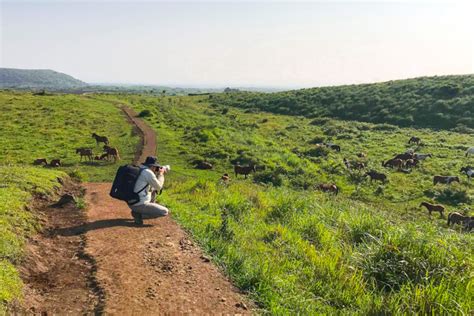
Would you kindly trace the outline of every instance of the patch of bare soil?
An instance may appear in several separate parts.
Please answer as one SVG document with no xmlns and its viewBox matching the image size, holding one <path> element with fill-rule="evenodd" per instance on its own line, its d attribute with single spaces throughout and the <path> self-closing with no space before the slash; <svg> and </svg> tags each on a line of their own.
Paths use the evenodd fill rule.
<svg viewBox="0 0 474 316">
<path fill-rule="evenodd" d="M 75 183 L 67 182 L 54 201 L 44 196 L 37 196 L 33 203 L 35 211 L 40 217 L 42 225 L 42 232 L 29 239 L 26 248 L 24 260 L 19 267 L 20 274 L 24 283 L 23 300 L 14 302 L 9 308 L 10 313 L 50 315 L 48 314 L 84 314 L 99 313 L 103 310 L 104 298 L 102 289 L 98 286 L 95 277 L 95 261 L 84 252 L 85 238 L 81 230 L 75 228 L 85 224 L 85 215 L 83 211 L 77 208 L 76 204 L 67 198 L 60 199 L 61 196 L 69 196 L 80 197 L 82 193 L 80 187 Z"/>
</svg>

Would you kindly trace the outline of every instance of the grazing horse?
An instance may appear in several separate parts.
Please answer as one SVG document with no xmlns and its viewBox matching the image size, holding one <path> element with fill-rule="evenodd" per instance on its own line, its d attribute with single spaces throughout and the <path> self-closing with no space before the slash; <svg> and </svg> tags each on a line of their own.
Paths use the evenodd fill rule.
<svg viewBox="0 0 474 316">
<path fill-rule="evenodd" d="M 207 162 L 199 162 L 196 166 L 195 168 L 198 169 L 204 170 L 208 170 L 213 168 L 213 165 L 211 163 Z"/>
<path fill-rule="evenodd" d="M 465 156 L 467 157 L 468 155 L 473 154 L 474 154 L 474 147 L 470 147 L 466 152 Z"/>
<path fill-rule="evenodd" d="M 117 148 L 108 146 L 109 145 L 104 145 L 104 147 L 103 148 L 105 153 L 108 160 L 110 160 L 111 156 L 114 160 L 114 162 L 121 159 L 120 158 L 119 153 Z"/>
<path fill-rule="evenodd" d="M 365 164 L 363 162 L 355 161 L 350 161 L 345 158 L 343 158 L 344 165 L 345 165 L 347 169 L 351 170 L 354 169 L 359 171 L 365 168 Z"/>
<path fill-rule="evenodd" d="M 80 154 L 80 161 L 82 161 L 83 157 L 85 157 L 89 159 L 89 161 L 92 161 L 93 159 L 93 154 L 92 149 L 86 148 L 77 148 L 76 150 L 76 154 Z"/>
<path fill-rule="evenodd" d="M 240 174 L 244 175 L 246 180 L 248 175 L 252 172 L 256 172 L 256 168 L 255 165 L 251 165 L 245 166 L 235 165 L 234 168 L 235 177 L 237 178 L 237 175 Z"/>
<path fill-rule="evenodd" d="M 434 176 L 433 179 L 433 185 L 434 185 L 438 184 L 436 183 L 449 184 L 453 182 L 457 182 L 460 183 L 459 177 L 455 176 Z"/>
<path fill-rule="evenodd" d="M 395 158 L 394 159 L 390 159 L 385 162 L 382 161 L 382 166 L 385 167 L 395 167 L 400 169 L 403 165 L 403 161 L 401 159 Z"/>
<path fill-rule="evenodd" d="M 426 202 L 421 202 L 419 206 L 420 207 L 424 206 L 426 207 L 428 211 L 430 216 L 433 211 L 438 212 L 440 213 L 440 217 L 442 217 L 444 216 L 443 211 L 444 213 L 445 208 L 443 205 L 439 204 L 433 204 Z"/>
<path fill-rule="evenodd" d="M 101 136 L 95 133 L 92 133 L 92 137 L 96 140 L 97 145 L 102 142 L 103 143 L 106 145 L 110 144 L 109 143 L 109 139 L 105 136 Z"/>
<path fill-rule="evenodd" d="M 420 160 L 424 160 L 429 157 L 431 158 L 432 156 L 432 154 L 423 154 L 415 153 L 414 156 L 415 159 Z"/>
<path fill-rule="evenodd" d="M 404 154 L 399 154 L 394 157 L 393 159 L 400 159 L 406 161 L 404 160 L 412 159 L 414 158 L 414 154 L 412 153 L 402 153 Z"/>
<path fill-rule="evenodd" d="M 466 167 L 462 167 L 460 170 L 460 172 L 464 172 L 467 176 L 470 181 L 470 178 L 474 176 L 474 168 L 470 167 L 472 166 L 468 166 Z"/>
<path fill-rule="evenodd" d="M 473 228 L 474 230 L 474 217 L 470 217 L 470 220 L 466 222 L 465 221 L 464 230 L 470 232 Z"/>
<path fill-rule="evenodd" d="M 55 159 L 51 160 L 51 161 L 49 165 L 51 167 L 57 167 L 61 166 L 61 164 L 60 159 Z"/>
<path fill-rule="evenodd" d="M 336 195 L 337 195 L 339 191 L 338 187 L 334 184 L 326 183 L 322 183 L 317 186 L 317 188 L 323 192 L 330 192 L 335 194 Z"/>
<path fill-rule="evenodd" d="M 407 168 L 412 167 L 416 167 L 418 165 L 419 161 L 416 159 L 408 159 L 407 161 L 406 159 L 405 165 Z"/>
<path fill-rule="evenodd" d="M 415 137 L 413 136 L 409 139 L 408 144 L 414 143 L 419 144 L 421 140 L 419 137 Z"/>
<path fill-rule="evenodd" d="M 41 158 L 34 160 L 33 164 L 36 165 L 46 165 L 48 164 L 46 159 L 44 158 Z"/>
<path fill-rule="evenodd" d="M 465 216 L 458 212 L 451 212 L 450 214 L 449 212 L 447 223 L 448 226 L 452 224 L 467 224 L 465 223 L 474 219 L 474 217 Z"/>
<path fill-rule="evenodd" d="M 385 174 L 379 173 L 375 171 L 372 170 L 364 174 L 364 176 L 369 176 L 371 182 L 374 180 L 383 182 L 387 181 L 387 177 Z"/>
</svg>

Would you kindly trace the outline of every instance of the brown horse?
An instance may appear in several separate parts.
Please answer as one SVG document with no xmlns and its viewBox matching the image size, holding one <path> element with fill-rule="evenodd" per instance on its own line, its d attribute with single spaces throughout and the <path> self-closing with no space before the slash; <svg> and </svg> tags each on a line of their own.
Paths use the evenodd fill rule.
<svg viewBox="0 0 474 316">
<path fill-rule="evenodd" d="M 60 159 L 55 159 L 51 160 L 51 161 L 49 165 L 51 167 L 59 167 L 61 166 L 61 162 Z"/>
<path fill-rule="evenodd" d="M 458 212 L 451 212 L 450 214 L 449 212 L 447 223 L 448 226 L 452 224 L 465 224 L 469 221 L 473 219 L 474 219 L 474 217 L 465 216 Z"/>
<path fill-rule="evenodd" d="M 392 159 L 400 159 L 404 161 L 409 159 L 413 159 L 414 157 L 414 153 L 412 153 L 406 152 L 408 153 L 398 154 Z"/>
<path fill-rule="evenodd" d="M 77 148 L 76 150 L 76 154 L 80 154 L 80 161 L 82 161 L 83 157 L 85 157 L 91 161 L 93 160 L 93 154 L 92 149 L 86 148 Z"/>
<path fill-rule="evenodd" d="M 205 170 L 209 170 L 213 168 L 213 165 L 211 163 L 203 161 L 199 162 L 195 167 L 197 169 Z"/>
<path fill-rule="evenodd" d="M 384 183 L 387 181 L 387 177 L 385 174 L 379 173 L 375 171 L 372 170 L 364 174 L 364 176 L 369 176 L 370 178 L 371 183 L 373 180 L 380 181 Z"/>
<path fill-rule="evenodd" d="M 252 172 L 256 172 L 256 168 L 255 165 L 251 165 L 245 166 L 235 165 L 234 168 L 235 177 L 237 178 L 237 175 L 240 174 L 244 175 L 246 180 L 248 175 Z"/>
<path fill-rule="evenodd" d="M 345 165 L 347 169 L 352 170 L 352 169 L 359 170 L 359 171 L 365 168 L 365 163 L 357 161 L 350 161 L 345 158 L 343 158 L 344 165 Z"/>
<path fill-rule="evenodd" d="M 385 162 L 382 162 L 382 166 L 385 167 L 395 167 L 399 169 L 403 166 L 403 161 L 401 159 L 397 159 L 393 158 L 395 159 L 390 159 Z"/>
<path fill-rule="evenodd" d="M 414 136 L 410 138 L 408 142 L 408 144 L 414 143 L 419 144 L 421 141 L 422 140 L 418 137 L 414 137 Z"/>
<path fill-rule="evenodd" d="M 101 136 L 95 133 L 91 133 L 93 134 L 91 135 L 96 141 L 97 145 L 102 142 L 103 143 L 106 145 L 110 144 L 109 143 L 109 139 L 105 136 Z"/>
<path fill-rule="evenodd" d="M 103 148 L 105 153 L 107 154 L 107 159 L 110 160 L 111 156 L 114 160 L 114 162 L 121 159 L 120 158 L 119 153 L 117 148 L 108 146 L 109 145 L 105 145 Z"/>
<path fill-rule="evenodd" d="M 328 192 L 333 193 L 336 195 L 337 195 L 339 191 L 338 187 L 334 184 L 326 183 L 322 183 L 317 186 L 317 188 L 323 192 Z"/>
<path fill-rule="evenodd" d="M 419 161 L 420 160 L 414 159 L 408 159 L 407 161 L 406 159 L 405 166 L 408 168 L 412 167 L 416 167 L 418 165 Z"/>
<path fill-rule="evenodd" d="M 434 185 L 438 184 L 436 183 L 449 184 L 453 182 L 460 182 L 459 177 L 455 176 L 434 176 L 433 179 L 433 185 Z"/>
<path fill-rule="evenodd" d="M 48 164 L 46 159 L 44 158 L 38 158 L 40 159 L 36 159 L 33 163 L 35 165 L 46 165 Z"/>
<path fill-rule="evenodd" d="M 439 212 L 440 213 L 440 217 L 442 217 L 444 216 L 443 211 L 444 213 L 445 208 L 443 205 L 437 204 L 433 204 L 426 202 L 421 202 L 419 206 L 420 207 L 424 206 L 426 207 L 428 211 L 430 216 L 433 211 Z"/>
</svg>

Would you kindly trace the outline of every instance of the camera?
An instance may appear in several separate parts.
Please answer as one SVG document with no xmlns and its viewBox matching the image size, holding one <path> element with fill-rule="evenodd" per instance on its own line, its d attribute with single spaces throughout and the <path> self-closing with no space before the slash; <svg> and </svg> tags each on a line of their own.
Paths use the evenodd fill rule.
<svg viewBox="0 0 474 316">
<path fill-rule="evenodd" d="M 166 173 L 170 171 L 171 169 L 170 165 L 162 165 L 164 166 L 160 166 L 160 168 L 165 170 Z"/>
</svg>

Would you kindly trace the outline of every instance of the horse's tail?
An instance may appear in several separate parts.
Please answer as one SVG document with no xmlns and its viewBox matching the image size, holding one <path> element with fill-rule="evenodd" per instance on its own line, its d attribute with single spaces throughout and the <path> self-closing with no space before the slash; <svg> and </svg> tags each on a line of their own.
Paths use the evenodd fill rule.
<svg viewBox="0 0 474 316">
<path fill-rule="evenodd" d="M 447 223 L 448 227 L 450 225 L 451 221 L 452 214 L 451 212 L 448 216 Z"/>
<path fill-rule="evenodd" d="M 335 195 L 338 195 L 339 191 L 339 189 L 335 184 Z"/>
</svg>

